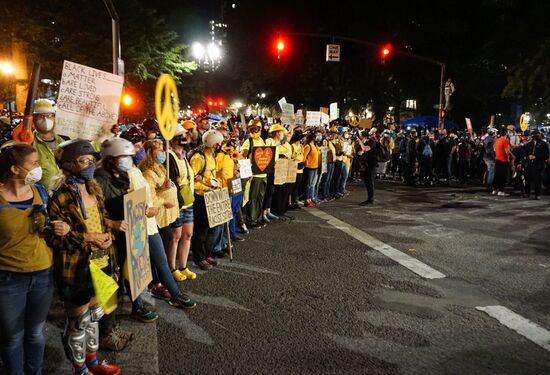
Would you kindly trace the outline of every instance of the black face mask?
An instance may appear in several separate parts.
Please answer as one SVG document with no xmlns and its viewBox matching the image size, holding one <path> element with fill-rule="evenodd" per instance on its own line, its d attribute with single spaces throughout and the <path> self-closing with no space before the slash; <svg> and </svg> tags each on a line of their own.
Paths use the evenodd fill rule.
<svg viewBox="0 0 550 375">
<path fill-rule="evenodd" d="M 536 141 L 540 140 L 540 135 L 533 135 L 532 138 L 535 142 Z"/>
</svg>

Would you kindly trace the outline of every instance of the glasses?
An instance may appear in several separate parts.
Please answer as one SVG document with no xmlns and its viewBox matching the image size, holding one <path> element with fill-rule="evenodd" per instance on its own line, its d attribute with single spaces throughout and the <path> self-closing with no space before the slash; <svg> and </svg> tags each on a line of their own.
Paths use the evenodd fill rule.
<svg viewBox="0 0 550 375">
<path fill-rule="evenodd" d="M 96 163 L 95 159 L 77 159 L 76 162 L 81 165 L 87 167 L 92 165 Z"/>
</svg>

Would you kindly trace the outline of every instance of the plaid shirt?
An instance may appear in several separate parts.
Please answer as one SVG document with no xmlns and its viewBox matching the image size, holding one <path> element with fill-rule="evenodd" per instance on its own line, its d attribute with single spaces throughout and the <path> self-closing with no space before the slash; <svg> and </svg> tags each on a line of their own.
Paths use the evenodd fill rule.
<svg viewBox="0 0 550 375">
<path fill-rule="evenodd" d="M 78 203 L 78 198 L 74 189 L 69 184 L 63 184 L 53 195 L 50 201 L 49 208 L 49 216 L 51 220 L 60 220 L 65 222 L 71 227 L 71 231 L 64 237 L 57 236 L 52 233 L 45 240 L 53 250 L 54 254 L 54 264 L 57 281 L 65 284 L 74 285 L 85 285 L 90 282 L 89 262 L 92 257 L 92 252 L 99 250 L 90 243 L 84 241 L 84 236 L 87 232 L 87 228 Z M 104 206 L 103 196 L 96 198 L 99 211 L 103 218 L 108 218 L 108 214 Z M 116 269 L 113 245 L 107 250 L 110 258 L 111 271 Z"/>
</svg>

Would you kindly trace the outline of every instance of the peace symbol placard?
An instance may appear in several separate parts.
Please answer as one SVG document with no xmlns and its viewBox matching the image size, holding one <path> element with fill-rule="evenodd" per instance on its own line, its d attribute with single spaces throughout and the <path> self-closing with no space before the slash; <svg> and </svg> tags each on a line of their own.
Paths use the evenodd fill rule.
<svg viewBox="0 0 550 375">
<path fill-rule="evenodd" d="M 171 140 L 175 134 L 179 108 L 179 102 L 176 84 L 173 78 L 167 74 L 162 74 L 157 81 L 155 93 L 155 109 L 160 131 L 165 140 Z"/>
</svg>

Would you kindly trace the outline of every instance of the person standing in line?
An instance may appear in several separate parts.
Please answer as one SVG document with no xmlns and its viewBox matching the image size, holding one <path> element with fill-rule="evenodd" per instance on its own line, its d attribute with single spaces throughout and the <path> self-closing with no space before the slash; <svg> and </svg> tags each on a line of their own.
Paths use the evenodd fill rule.
<svg viewBox="0 0 550 375">
<path fill-rule="evenodd" d="M 495 142 L 495 167 L 494 190 L 491 194 L 505 197 L 510 195 L 504 191 L 506 183 L 511 156 L 510 147 L 510 143 L 506 135 L 506 129 L 503 129 L 498 132 L 498 137 Z"/>
<path fill-rule="evenodd" d="M 290 184 L 289 189 L 291 190 L 290 207 L 292 209 L 299 209 L 300 205 L 299 201 L 303 175 L 304 169 L 304 150 L 302 142 L 304 135 L 301 129 L 297 129 L 294 133 L 291 138 L 289 143 L 291 144 L 292 148 L 292 159 L 297 162 L 297 172 L 296 181 L 294 184 Z"/>
<path fill-rule="evenodd" d="M 486 170 L 485 175 L 483 179 L 487 187 L 487 191 L 492 191 L 494 182 L 495 172 L 495 150 L 494 146 L 495 142 L 496 129 L 492 128 L 487 130 L 487 135 L 483 141 L 483 148 L 482 152 L 483 156 L 483 160 L 486 166 Z"/>
<path fill-rule="evenodd" d="M 305 207 L 314 207 L 317 205 L 314 201 L 315 194 L 314 193 L 317 178 L 317 174 L 319 163 L 319 150 L 316 144 L 316 134 L 313 132 L 309 132 L 306 137 L 306 143 L 304 147 L 304 158 L 305 164 L 304 177 L 306 181 Z"/>
<path fill-rule="evenodd" d="M 542 180 L 542 176 L 545 164 L 548 162 L 549 156 L 549 151 L 547 142 L 541 138 L 540 130 L 536 129 L 531 132 L 531 141 L 527 143 L 524 147 L 527 157 L 525 168 L 525 193 L 528 198 L 533 187 L 535 194 L 534 199 L 539 200 L 541 199 Z"/>
<path fill-rule="evenodd" d="M 370 133 L 363 131 L 358 140 L 358 144 L 362 153 L 358 158 L 359 162 L 364 165 L 360 168 L 363 170 L 363 179 L 367 192 L 367 199 L 359 204 L 362 206 L 374 205 L 374 182 L 376 178 L 377 162 L 377 157 L 380 145 L 376 139 L 376 132 Z"/>
</svg>

